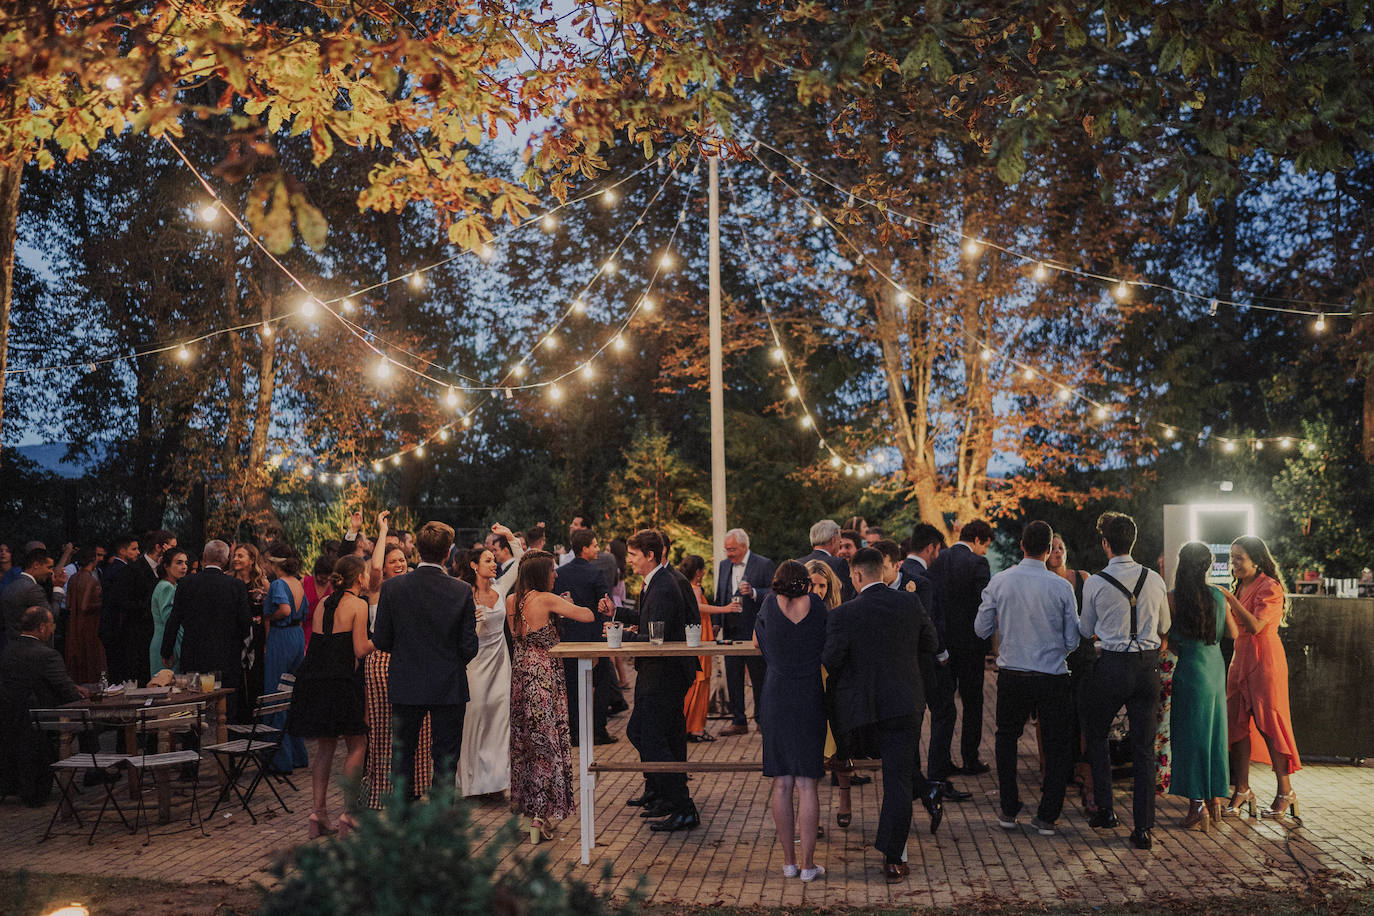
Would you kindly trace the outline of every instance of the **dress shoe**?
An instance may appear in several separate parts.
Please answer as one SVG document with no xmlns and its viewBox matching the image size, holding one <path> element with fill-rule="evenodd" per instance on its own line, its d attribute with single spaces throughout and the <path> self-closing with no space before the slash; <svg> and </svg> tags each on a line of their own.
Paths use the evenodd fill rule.
<svg viewBox="0 0 1374 916">
<path fill-rule="evenodd" d="M 858 786 L 871 784 L 874 778 L 868 775 L 854 774 L 850 778 L 851 786 Z"/>
<path fill-rule="evenodd" d="M 976 760 L 970 764 L 966 764 L 958 770 L 959 774 L 970 776 L 977 776 L 990 772 L 990 767 L 987 763 Z"/>
<path fill-rule="evenodd" d="M 902 863 L 887 863 L 884 867 L 884 872 L 887 883 L 897 883 L 905 879 L 909 873 L 909 867 Z"/>
<path fill-rule="evenodd" d="M 697 828 L 700 824 L 700 818 L 694 807 L 692 810 L 671 815 L 663 820 L 650 824 L 650 829 L 655 832 L 672 832 Z"/>
<path fill-rule="evenodd" d="M 657 801 L 659 796 L 656 793 L 646 789 L 641 795 L 627 800 L 626 805 L 640 807 L 653 804 Z"/>
<path fill-rule="evenodd" d="M 618 738 L 606 732 L 602 732 L 602 733 L 594 737 L 594 745 L 606 745 L 618 742 Z"/>
<path fill-rule="evenodd" d="M 718 733 L 718 737 L 742 736 L 748 734 L 749 729 L 747 724 L 732 724 L 723 729 Z"/>
<path fill-rule="evenodd" d="M 615 716 L 627 711 L 629 707 L 628 703 L 622 698 L 618 698 L 609 703 L 608 715 Z"/>
<path fill-rule="evenodd" d="M 1130 836 L 1130 843 L 1137 849 L 1144 850 L 1148 850 L 1152 848 L 1152 840 L 1149 830 L 1137 828 L 1133 830 Z"/>
<path fill-rule="evenodd" d="M 655 800 L 644 806 L 639 815 L 642 818 L 660 818 L 665 817 L 673 813 L 677 810 L 675 806 L 658 800 Z"/>
<path fill-rule="evenodd" d="M 1117 827 L 1119 822 L 1113 811 L 1099 809 L 1099 811 L 1090 818 L 1089 825 L 1093 830 L 1109 829 L 1113 829 Z"/>
<path fill-rule="evenodd" d="M 935 782 L 929 790 L 921 798 L 922 803 L 930 817 L 930 831 L 932 835 L 936 833 L 943 819 L 943 783 Z"/>
<path fill-rule="evenodd" d="M 973 797 L 973 793 L 959 789 L 954 785 L 947 781 L 942 781 L 942 796 L 944 800 L 960 802 L 968 800 Z"/>
</svg>

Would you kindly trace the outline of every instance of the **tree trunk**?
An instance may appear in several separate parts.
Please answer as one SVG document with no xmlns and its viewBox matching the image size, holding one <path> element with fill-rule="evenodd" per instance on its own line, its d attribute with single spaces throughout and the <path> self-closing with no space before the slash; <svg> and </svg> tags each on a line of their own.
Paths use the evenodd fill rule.
<svg viewBox="0 0 1374 916">
<path fill-rule="evenodd" d="M 229 335 L 229 359 L 227 369 L 227 387 L 228 391 L 227 420 L 222 450 L 222 472 L 231 491 L 241 491 L 240 487 L 246 482 L 240 470 L 242 445 L 246 437 L 246 403 L 244 389 L 244 341 L 238 332 Z M 234 235 L 232 229 L 221 232 L 223 305 L 223 312 L 229 325 L 240 324 L 237 265 L 237 252 Z"/>
<path fill-rule="evenodd" d="M 17 234 L 17 221 L 23 168 L 22 163 L 7 167 L 0 167 L 0 461 L 3 461 L 3 433 L 5 373 L 8 367 L 8 334 L 12 304 L 15 249 Z"/>
</svg>

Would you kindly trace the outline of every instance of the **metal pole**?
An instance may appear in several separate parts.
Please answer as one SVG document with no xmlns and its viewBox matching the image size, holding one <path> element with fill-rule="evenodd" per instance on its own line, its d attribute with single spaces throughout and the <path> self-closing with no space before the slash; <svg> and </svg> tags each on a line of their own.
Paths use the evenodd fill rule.
<svg viewBox="0 0 1374 916">
<path fill-rule="evenodd" d="M 708 157 L 709 181 L 709 315 L 711 466 L 713 573 L 725 559 L 724 541 L 727 528 L 723 396 L 721 293 L 720 268 L 718 173 L 718 155 Z"/>
</svg>

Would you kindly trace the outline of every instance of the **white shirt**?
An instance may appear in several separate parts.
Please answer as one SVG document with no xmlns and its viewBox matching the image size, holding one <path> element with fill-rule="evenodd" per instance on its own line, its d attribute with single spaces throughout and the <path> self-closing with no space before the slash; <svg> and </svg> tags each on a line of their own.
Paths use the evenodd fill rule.
<svg viewBox="0 0 1374 916">
<path fill-rule="evenodd" d="M 142 555 L 154 573 L 158 573 L 158 562 L 154 560 L 151 556 L 144 554 Z"/>
<path fill-rule="evenodd" d="M 1056 675 L 1067 675 L 1066 657 L 1079 643 L 1078 618 L 1073 588 L 1067 581 L 1048 570 L 1043 560 L 1025 557 L 1018 565 L 998 573 L 984 589 L 974 628 L 979 637 L 988 638 L 995 632 L 1000 634 L 997 664 L 1000 669 Z"/>
<path fill-rule="evenodd" d="M 641 593 L 646 592 L 652 578 L 661 570 L 665 568 L 666 564 L 661 564 L 660 566 L 656 567 L 644 576 Z"/>
<path fill-rule="evenodd" d="M 913 560 L 919 563 L 924 568 L 928 568 L 928 564 L 920 555 L 914 554 L 908 554 L 905 559 Z"/>
<path fill-rule="evenodd" d="M 750 551 L 746 550 L 743 560 L 739 563 L 732 564 L 731 587 L 731 596 L 738 593 L 741 584 L 744 580 L 747 563 L 751 555 Z"/>
<path fill-rule="evenodd" d="M 416 569 L 428 566 L 444 571 L 447 576 L 447 572 L 441 564 L 429 562 L 422 562 L 417 565 Z"/>
<path fill-rule="evenodd" d="M 1161 635 L 1169 631 L 1171 624 L 1165 582 L 1159 574 L 1145 568 L 1128 556 L 1112 557 L 1103 571 L 1113 577 L 1127 589 L 1133 591 L 1143 570 L 1147 578 L 1137 601 L 1137 641 L 1132 645 L 1130 638 L 1130 604 L 1125 594 L 1098 575 L 1090 576 L 1083 586 L 1083 607 L 1078 628 L 1084 637 L 1096 636 L 1103 651 L 1119 652 L 1156 650 L 1161 646 Z"/>
</svg>

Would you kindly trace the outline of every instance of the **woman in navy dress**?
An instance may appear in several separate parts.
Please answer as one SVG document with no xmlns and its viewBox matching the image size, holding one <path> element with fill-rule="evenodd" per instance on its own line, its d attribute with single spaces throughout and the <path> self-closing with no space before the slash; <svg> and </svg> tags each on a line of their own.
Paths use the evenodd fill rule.
<svg viewBox="0 0 1374 916">
<path fill-rule="evenodd" d="M 304 586 L 299 577 L 301 562 L 299 555 L 289 546 L 274 541 L 263 555 L 265 569 L 277 576 L 270 584 L 263 606 L 263 617 L 268 626 L 263 665 L 264 677 L 263 695 L 278 692 L 282 674 L 296 674 L 305 657 L 305 640 L 301 625 L 311 609 L 307 604 Z M 271 766 L 284 774 L 309 765 L 305 741 L 286 731 Z M 286 715 L 280 712 L 268 718 L 267 724 L 275 728 L 284 728 Z"/>
<path fill-rule="evenodd" d="M 763 688 L 763 775 L 774 778 L 772 810 L 784 858 L 784 877 L 798 876 L 806 883 L 825 873 L 814 861 L 814 852 L 819 823 L 818 779 L 824 774 L 823 753 L 826 736 L 821 660 L 826 634 L 826 604 L 811 592 L 811 579 L 805 566 L 795 561 L 786 561 L 777 568 L 770 593 L 756 619 L 754 640 L 768 666 Z M 793 839 L 794 831 L 800 835 L 802 866 L 799 871 Z M 797 817 L 792 813 L 794 788 L 798 797 Z"/>
</svg>

